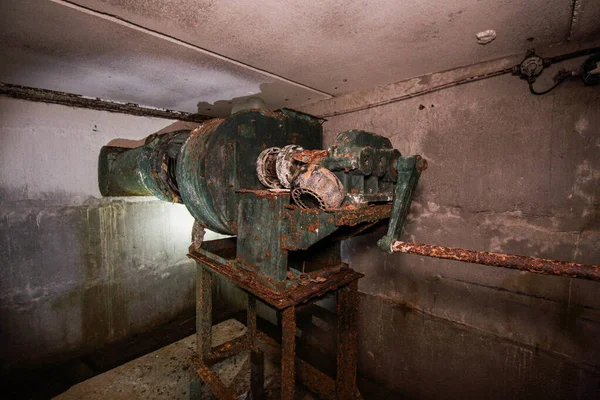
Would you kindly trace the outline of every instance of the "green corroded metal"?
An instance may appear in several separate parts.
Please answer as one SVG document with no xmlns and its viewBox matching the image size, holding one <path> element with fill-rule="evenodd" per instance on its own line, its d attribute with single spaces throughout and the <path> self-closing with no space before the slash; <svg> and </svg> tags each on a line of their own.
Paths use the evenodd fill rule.
<svg viewBox="0 0 600 400">
<path fill-rule="evenodd" d="M 318 209 L 307 209 L 293 208 L 287 210 L 284 214 L 284 218 L 287 228 L 281 239 L 281 243 L 282 247 L 290 250 L 306 250 L 311 246 L 330 235 L 339 228 L 335 223 L 335 219 L 333 214 L 328 212 L 324 212 Z"/>
<path fill-rule="evenodd" d="M 147 138 L 145 145 L 133 149 L 110 146 L 105 146 L 100 150 L 98 176 L 100 191 L 103 196 L 155 196 L 164 201 L 181 202 L 178 193 L 174 176 L 176 160 L 182 145 L 189 135 L 189 130 L 182 130 L 160 135 L 153 135 Z"/>
<path fill-rule="evenodd" d="M 252 268 L 258 268 L 267 278 L 267 285 L 275 287 L 285 281 L 287 272 L 287 261 L 288 251 L 281 246 L 282 237 L 288 229 L 284 220 L 285 206 L 290 204 L 290 192 L 273 193 L 262 191 L 256 192 L 245 192 L 240 194 L 240 198 L 238 218 L 237 261 Z"/>
<path fill-rule="evenodd" d="M 351 130 L 340 133 L 335 140 L 334 144 L 329 148 L 329 157 L 323 160 L 320 164 L 333 171 L 343 171 L 347 173 L 366 175 L 374 174 L 379 177 L 383 176 L 393 168 L 395 160 L 400 156 L 400 152 L 394 148 L 388 138 L 368 132 L 360 130 Z"/>
<path fill-rule="evenodd" d="M 364 229 L 383 219 L 390 218 L 391 204 L 375 205 L 364 204 L 360 207 L 351 207 L 334 210 L 304 209 L 291 205 L 289 192 L 274 192 L 266 190 L 241 191 L 238 218 L 238 234 L 236 246 L 236 262 L 238 267 L 257 271 L 256 279 L 263 284 L 276 289 L 281 289 L 289 285 L 287 272 L 293 269 L 303 272 L 308 263 L 311 269 L 316 260 L 321 268 L 332 267 L 341 263 L 339 256 L 339 241 L 360 233 Z"/>
<path fill-rule="evenodd" d="M 382 201 L 391 201 L 397 176 L 395 166 L 396 162 L 401 155 L 399 151 L 393 148 L 390 140 L 385 137 L 361 130 L 349 130 L 339 134 L 332 145 L 328 150 L 329 156 L 323 159 L 319 163 L 326 168 L 334 172 L 343 185 L 346 191 L 346 203 L 362 203 Z"/>
<path fill-rule="evenodd" d="M 392 145 L 389 139 L 365 131 L 353 130 L 341 133 L 327 151 L 322 150 L 322 129 L 320 119 L 287 109 L 276 112 L 255 109 L 241 111 L 228 117 L 207 121 L 192 131 L 180 131 L 147 138 L 146 145 L 133 149 L 105 146 L 100 153 L 99 181 L 102 194 L 106 196 L 155 196 L 163 200 L 184 203 L 196 221 L 197 226 L 238 237 L 225 240 L 223 248 L 207 242 L 192 250 L 205 256 L 205 267 L 221 274 L 243 271 L 265 287 L 281 292 L 294 285 L 305 284 L 300 281 L 322 269 L 341 269 L 340 241 L 361 233 L 379 221 L 391 217 L 388 234 L 379 244 L 384 245 L 399 236 L 420 172 L 419 157 L 403 157 Z M 257 177 L 256 164 L 259 153 L 268 148 L 293 144 L 308 150 L 307 157 L 316 156 L 308 164 L 316 164 L 331 171 L 339 178 L 347 192 L 344 203 L 337 209 L 303 209 L 294 204 L 289 191 L 266 190 Z M 229 269 L 219 269 L 217 265 L 227 265 Z"/>
<path fill-rule="evenodd" d="M 182 149 L 177 168 L 177 179 L 183 201 L 192 215 L 205 227 L 220 233 L 233 235 L 237 234 L 238 224 L 239 190 L 258 190 L 264 188 L 256 176 L 256 159 L 264 149 L 275 146 L 282 147 L 289 144 L 296 144 L 306 148 L 320 148 L 322 144 L 322 128 L 318 119 L 288 110 L 284 112 L 273 112 L 266 110 L 243 110 L 226 118 L 209 121 L 193 131 Z"/>
<path fill-rule="evenodd" d="M 391 216 L 387 233 L 383 238 L 378 241 L 378 246 L 385 251 L 391 253 L 391 241 L 400 238 L 404 224 L 421 172 L 426 166 L 426 162 L 419 156 L 410 156 L 406 157 L 402 156 L 398 160 L 396 164 L 396 169 L 398 174 L 394 194 L 394 199 L 392 205 Z"/>
<path fill-rule="evenodd" d="M 102 148 L 99 161 L 99 186 L 103 196 L 155 196 L 162 200 L 176 202 L 183 202 L 200 225 L 216 232 L 233 235 L 237 234 L 238 190 L 255 190 L 263 188 L 256 175 L 256 160 L 261 151 L 269 147 L 296 144 L 306 148 L 322 148 L 322 127 L 319 119 L 287 109 L 277 112 L 255 109 L 241 111 L 226 118 L 207 121 L 192 131 L 181 131 L 149 137 L 145 145 L 134 149 L 106 146 Z"/>
</svg>

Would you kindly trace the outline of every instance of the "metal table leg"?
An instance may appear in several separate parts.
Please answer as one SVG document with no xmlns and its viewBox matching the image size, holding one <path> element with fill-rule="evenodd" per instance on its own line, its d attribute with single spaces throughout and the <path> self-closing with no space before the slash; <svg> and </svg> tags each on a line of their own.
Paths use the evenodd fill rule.
<svg viewBox="0 0 600 400">
<path fill-rule="evenodd" d="M 196 308 L 196 345 L 198 354 L 202 363 L 211 358 L 212 342 L 212 285 L 213 277 L 212 272 L 197 263 Z"/>
<path fill-rule="evenodd" d="M 291 306 L 282 311 L 282 341 L 281 364 L 281 400 L 293 400 L 295 391 L 295 338 L 296 332 L 295 307 Z"/>
<path fill-rule="evenodd" d="M 337 347 L 337 365 L 336 388 L 337 398 L 345 400 L 355 398 L 357 393 L 356 380 L 357 346 L 358 299 L 357 284 L 357 280 L 339 291 L 337 304 L 338 320 Z"/>
<path fill-rule="evenodd" d="M 264 353 L 258 348 L 257 337 L 257 326 L 256 303 L 256 298 L 249 293 L 247 303 L 247 315 L 248 341 L 251 352 L 250 357 L 250 363 L 251 367 L 250 372 L 251 395 L 253 400 L 262 400 L 264 397 Z"/>
</svg>

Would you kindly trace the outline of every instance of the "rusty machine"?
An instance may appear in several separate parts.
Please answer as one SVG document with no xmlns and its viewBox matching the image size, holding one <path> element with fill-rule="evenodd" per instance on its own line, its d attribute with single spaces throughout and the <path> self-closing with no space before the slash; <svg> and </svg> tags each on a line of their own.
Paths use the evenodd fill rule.
<svg viewBox="0 0 600 400">
<path fill-rule="evenodd" d="M 341 261 L 340 241 L 365 232 L 381 220 L 389 219 L 388 233 L 378 243 L 387 252 L 405 252 L 547 273 L 587 274 L 598 280 L 600 273 L 595 267 L 537 259 L 508 259 L 504 255 L 445 248 L 407 243 L 398 241 L 420 174 L 428 164 L 419 156 L 403 156 L 385 137 L 359 130 L 342 131 L 328 149 L 323 149 L 321 120 L 289 109 L 275 111 L 251 109 L 238 112 L 226 118 L 211 119 L 192 131 L 177 131 L 158 136 L 149 136 L 143 146 L 133 149 L 104 146 L 99 161 L 99 184 L 103 196 L 155 196 L 162 200 L 184 204 L 196 221 L 189 256 L 197 262 L 197 344 L 199 359 L 198 374 L 218 398 L 235 398 L 233 394 L 210 368 L 215 362 L 244 350 L 251 350 L 251 395 L 255 400 L 264 396 L 264 355 L 259 342 L 274 340 L 257 330 L 256 299 L 280 312 L 281 399 L 293 399 L 296 378 L 311 390 L 326 399 L 350 399 L 359 396 L 356 385 L 357 319 L 357 281 L 363 276 Z M 296 355 L 296 312 L 329 295 L 337 295 L 337 372 L 330 377 Z M 211 338 L 212 316 L 212 284 L 215 273 L 247 292 L 247 335 L 213 348 Z M 202 242 L 204 228 L 233 237 L 214 241 Z"/>
<path fill-rule="evenodd" d="M 341 261 L 340 242 L 361 232 L 393 214 L 395 218 L 390 227 L 390 238 L 398 236 L 420 174 L 427 163 L 418 156 L 402 156 L 387 138 L 363 131 L 353 130 L 341 133 L 330 148 L 323 150 L 321 121 L 314 117 L 286 109 L 275 112 L 254 109 L 238 112 L 226 118 L 210 120 L 192 131 L 178 131 L 147 138 L 144 146 L 133 149 L 102 147 L 99 163 L 99 183 L 103 196 L 155 196 L 166 201 L 183 203 L 195 219 L 194 238 L 189 256 L 198 262 L 197 318 L 198 350 L 201 361 L 198 373 L 218 397 L 229 398 L 233 396 L 209 367 L 215 361 L 245 349 L 252 349 L 251 387 L 254 398 L 262 398 L 263 382 L 262 371 L 263 357 L 257 342 L 259 337 L 266 338 L 256 329 L 256 299 L 281 312 L 281 399 L 293 399 L 295 376 L 323 398 L 353 398 L 356 394 L 356 350 L 357 280 L 363 275 L 354 271 Z M 337 375 L 332 379 L 295 356 L 296 311 L 329 294 L 337 294 Z M 214 273 L 220 275 L 248 293 L 248 334 L 235 342 L 216 347 L 211 345 L 212 283 Z M 236 237 L 201 243 L 203 228 Z"/>
</svg>

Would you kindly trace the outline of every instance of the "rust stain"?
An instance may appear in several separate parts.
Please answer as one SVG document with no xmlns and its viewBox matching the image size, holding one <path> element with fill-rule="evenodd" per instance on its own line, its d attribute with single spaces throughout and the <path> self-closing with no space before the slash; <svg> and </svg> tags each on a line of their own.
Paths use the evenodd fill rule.
<svg viewBox="0 0 600 400">
<path fill-rule="evenodd" d="M 282 345 L 281 368 L 281 400 L 293 400 L 295 392 L 295 340 L 296 328 L 295 307 L 292 306 L 282 311 Z"/>
<path fill-rule="evenodd" d="M 418 173 L 422 173 L 424 171 L 428 168 L 428 164 L 427 160 L 423 158 L 419 155 L 417 155 L 416 158 L 417 165 L 417 169 Z"/>
<path fill-rule="evenodd" d="M 294 153 L 293 159 L 300 162 L 309 164 L 312 163 L 319 163 L 322 159 L 327 158 L 329 154 L 328 150 L 304 150 L 299 152 Z"/>
<path fill-rule="evenodd" d="M 217 375 L 205 365 L 201 363 L 197 371 L 198 374 L 216 396 L 219 400 L 233 400 L 237 397 L 230 391 L 230 389 L 225 386 Z"/>
<path fill-rule="evenodd" d="M 335 217 L 336 215 L 335 224 L 338 226 L 344 225 L 353 226 L 363 222 L 371 222 L 390 217 L 392 204 L 386 204 L 384 205 L 372 205 L 368 207 L 364 207 L 348 206 L 343 208 L 341 212 L 336 212 Z"/>
<path fill-rule="evenodd" d="M 245 194 L 247 193 L 254 194 L 256 197 L 261 198 L 267 198 L 274 199 L 280 197 L 289 195 L 289 191 L 287 190 L 254 190 L 242 189 L 237 191 L 237 193 Z"/>
<path fill-rule="evenodd" d="M 313 233 L 318 231 L 319 227 L 319 220 L 315 220 L 315 221 L 306 227 L 306 228 L 309 232 L 313 232 Z"/>
</svg>

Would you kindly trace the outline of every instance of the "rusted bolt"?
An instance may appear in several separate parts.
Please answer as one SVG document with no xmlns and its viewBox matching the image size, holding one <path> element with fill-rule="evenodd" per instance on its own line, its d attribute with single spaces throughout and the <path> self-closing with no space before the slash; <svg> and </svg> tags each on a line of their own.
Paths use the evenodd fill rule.
<svg viewBox="0 0 600 400">
<path fill-rule="evenodd" d="M 308 274 L 304 273 L 302 273 L 297 276 L 297 280 L 299 284 L 304 286 L 309 284 L 311 282 L 311 278 Z"/>
</svg>

